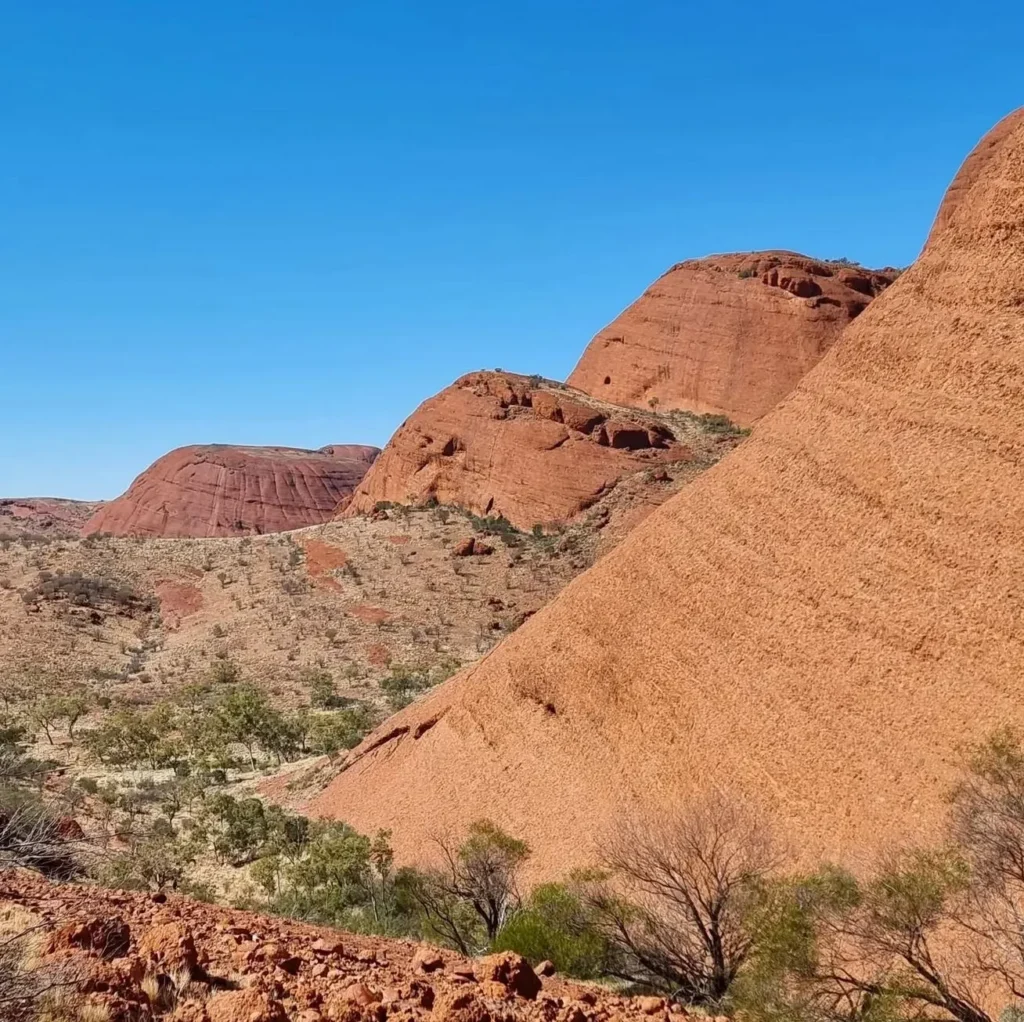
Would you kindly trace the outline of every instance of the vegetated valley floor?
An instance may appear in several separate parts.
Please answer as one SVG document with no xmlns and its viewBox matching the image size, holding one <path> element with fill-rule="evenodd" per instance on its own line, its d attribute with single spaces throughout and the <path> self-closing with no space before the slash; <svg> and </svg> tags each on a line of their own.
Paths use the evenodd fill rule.
<svg viewBox="0 0 1024 1022">
<path fill-rule="evenodd" d="M 688 439 L 693 459 L 631 475 L 559 533 L 541 536 L 507 530 L 498 534 L 458 509 L 392 507 L 374 514 L 282 534 L 225 539 L 41 538 L 6 534 L 0 540 L 0 682 L 36 693 L 83 685 L 93 693 L 145 704 L 167 697 L 184 684 L 204 680 L 220 661 L 237 664 L 242 678 L 263 687 L 284 706 L 307 698 L 298 678 L 308 666 L 331 671 L 342 696 L 373 700 L 377 681 L 395 666 L 454 668 L 476 660 L 623 537 L 647 513 L 736 444 L 740 435 L 690 426 Z M 453 557 L 453 547 L 472 535 L 494 549 L 485 556 Z"/>
</svg>

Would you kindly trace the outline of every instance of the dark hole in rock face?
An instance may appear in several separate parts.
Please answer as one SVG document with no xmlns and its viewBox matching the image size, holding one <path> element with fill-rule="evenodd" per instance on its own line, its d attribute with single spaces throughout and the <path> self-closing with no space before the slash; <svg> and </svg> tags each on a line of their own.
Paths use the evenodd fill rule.
<svg viewBox="0 0 1024 1022">
<path fill-rule="evenodd" d="M 434 717 L 420 723 L 415 730 L 413 735 L 414 739 L 418 739 L 433 727 L 435 726 L 439 719 L 439 717 Z"/>
<path fill-rule="evenodd" d="M 605 385 L 609 385 L 611 383 L 611 379 L 609 375 L 604 378 L 604 383 Z"/>
</svg>

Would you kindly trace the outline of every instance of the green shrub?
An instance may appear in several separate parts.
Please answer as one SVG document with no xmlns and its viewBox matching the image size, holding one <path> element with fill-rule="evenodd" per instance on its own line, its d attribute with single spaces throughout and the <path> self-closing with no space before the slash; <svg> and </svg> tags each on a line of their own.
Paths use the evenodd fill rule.
<svg viewBox="0 0 1024 1022">
<path fill-rule="evenodd" d="M 469 519 L 474 530 L 485 535 L 493 535 L 499 537 L 507 546 L 512 547 L 521 546 L 523 539 L 523 535 L 508 519 L 501 515 L 497 516 L 478 516 L 470 514 Z"/>
<path fill-rule="evenodd" d="M 241 679 L 241 672 L 237 664 L 228 659 L 214 662 L 209 669 L 209 681 L 218 685 L 237 684 Z"/>
<path fill-rule="evenodd" d="M 27 605 L 35 605 L 42 601 L 66 601 L 74 605 L 99 610 L 103 610 L 130 617 L 143 613 L 156 612 L 160 607 L 155 596 L 143 597 L 130 588 L 103 578 L 86 576 L 77 571 L 66 573 L 54 573 L 41 571 L 36 585 L 25 591 L 21 597 Z"/>
<path fill-rule="evenodd" d="M 373 724 L 365 707 L 361 705 L 356 707 L 313 716 L 309 730 L 309 747 L 312 752 L 323 755 L 328 755 L 343 749 L 351 749 L 358 745 Z"/>
<path fill-rule="evenodd" d="M 559 973 L 583 979 L 595 978 L 603 974 L 608 966 L 610 951 L 608 943 L 597 927 L 593 915 L 572 883 L 548 883 L 534 889 L 522 910 L 515 914 L 498 934 L 492 946 L 494 951 L 513 951 L 534 962 L 548 959 L 554 964 Z"/>
<path fill-rule="evenodd" d="M 337 695 L 333 678 L 330 672 L 326 670 L 313 668 L 307 668 L 301 675 L 300 680 L 309 690 L 311 707 L 322 709 L 328 709 L 339 705 L 339 699 Z"/>
<path fill-rule="evenodd" d="M 396 712 L 411 703 L 416 696 L 431 687 L 430 674 L 421 668 L 413 668 L 402 665 L 393 665 L 389 676 L 380 681 L 379 688 L 384 695 L 389 708 Z"/>
</svg>

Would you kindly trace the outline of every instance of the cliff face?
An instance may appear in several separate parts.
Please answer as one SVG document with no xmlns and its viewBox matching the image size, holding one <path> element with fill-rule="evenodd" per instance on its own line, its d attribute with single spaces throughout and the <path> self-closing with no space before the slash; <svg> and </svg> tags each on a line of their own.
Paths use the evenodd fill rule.
<svg viewBox="0 0 1024 1022">
<path fill-rule="evenodd" d="M 742 426 L 755 421 L 776 405 L 823 356 L 846 326 L 894 279 L 893 271 L 875 271 L 780 251 L 717 256 L 679 263 L 648 288 L 643 295 L 591 341 L 567 383 L 594 396 L 620 405 L 723 414 Z"/>
<path fill-rule="evenodd" d="M 968 161 L 918 262 L 848 328 L 841 341 L 741 446 L 675 496 L 482 661 L 391 720 L 361 746 L 311 809 L 366 830 L 393 826 L 400 853 L 410 855 L 429 834 L 487 816 L 530 842 L 539 869 L 550 875 L 590 862 L 603 829 L 633 807 L 666 808 L 712 788 L 728 790 L 764 808 L 803 859 L 825 856 L 851 862 L 890 843 L 935 839 L 945 810 L 942 796 L 956 776 L 957 749 L 1007 724 L 1024 725 L 1020 680 L 1024 660 L 1024 274 L 1024 115 L 1020 112 L 981 147 L 985 162 Z"/>
<path fill-rule="evenodd" d="M 163 456 L 141 474 L 123 495 L 102 507 L 85 525 L 82 533 L 168 537 L 203 537 L 257 534 L 298 528 L 330 520 L 340 501 L 351 493 L 379 453 L 377 448 L 358 445 L 333 445 L 317 451 L 277 447 L 239 447 L 224 445 L 182 447 Z"/>
<path fill-rule="evenodd" d="M 502 515 L 519 528 L 566 521 L 601 496 L 625 473 L 662 461 L 683 459 L 687 450 L 676 442 L 671 431 L 650 415 L 616 414 L 567 391 L 532 383 L 529 378 L 500 372 L 472 372 L 422 404 L 397 431 L 344 508 L 347 516 L 371 511 L 379 501 L 418 505 L 432 498 L 483 515 Z"/>
</svg>

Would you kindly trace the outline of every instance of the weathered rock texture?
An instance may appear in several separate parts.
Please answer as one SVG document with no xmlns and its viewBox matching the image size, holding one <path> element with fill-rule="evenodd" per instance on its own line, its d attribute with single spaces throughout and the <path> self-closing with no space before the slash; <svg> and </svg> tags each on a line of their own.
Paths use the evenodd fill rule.
<svg viewBox="0 0 1024 1022">
<path fill-rule="evenodd" d="M 270 533 L 323 523 L 331 518 L 342 499 L 349 496 L 379 453 L 377 448 L 358 445 L 333 445 L 316 451 L 279 447 L 245 447 L 222 445 L 180 447 L 159 459 L 137 478 L 123 495 L 101 508 L 86 524 L 82 533 L 167 537 L 206 537 Z"/>
<path fill-rule="evenodd" d="M 680 408 L 701 413 L 723 414 L 740 425 L 751 424 L 777 404 L 824 355 L 845 327 L 894 279 L 894 271 L 875 271 L 841 263 L 821 261 L 790 252 L 776 251 L 716 256 L 677 264 L 647 289 L 642 296 L 591 341 L 567 383 L 603 400 L 634 407 Z"/>
<path fill-rule="evenodd" d="M 1022 111 L 987 145 L 985 167 L 970 162 L 918 262 L 850 327 L 842 340 L 740 447 L 669 501 L 487 657 L 393 719 L 366 741 L 311 809 L 341 818 L 364 831 L 393 825 L 400 853 L 413 857 L 428 834 L 487 816 L 530 841 L 540 870 L 554 874 L 591 858 L 602 830 L 628 808 L 675 806 L 696 793 L 719 787 L 761 804 L 804 859 L 827 855 L 850 861 L 889 842 L 935 838 L 962 746 L 1008 723 L 1024 725 L 1020 680 L 1024 666 L 1024 132 Z"/>
<path fill-rule="evenodd" d="M 371 511 L 379 501 L 419 505 L 431 499 L 459 506 L 479 515 L 503 516 L 519 528 L 566 521 L 611 489 L 622 475 L 653 463 L 685 459 L 688 449 L 675 442 L 673 431 L 655 416 L 612 411 L 571 392 L 531 382 L 530 378 L 499 372 L 475 372 L 462 377 L 451 386 L 424 402 L 397 431 L 355 492 L 343 513 L 350 515 Z"/>
<path fill-rule="evenodd" d="M 475 960 L 408 941 L 358 935 L 189 901 L 181 897 L 108 891 L 89 886 L 51 884 L 25 872 L 0 871 L 0 909 L 16 911 L 40 946 L 32 967 L 44 979 L 59 979 L 69 1018 L 102 1018 L 117 1022 L 165 1017 L 180 1022 L 420 1022 L 650 1022 L 664 1022 L 687 1014 L 656 999 L 624 997 L 592 984 L 585 986 L 548 975 L 540 978 L 525 960 L 509 952 Z"/>
<path fill-rule="evenodd" d="M 103 502 L 78 501 L 59 498 L 0 498 L 0 535 L 53 537 L 66 536 L 76 536 L 83 525 L 103 506 Z"/>
</svg>

